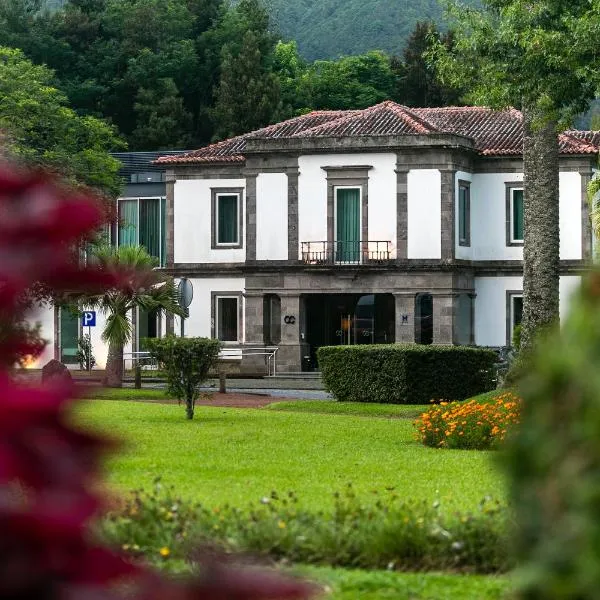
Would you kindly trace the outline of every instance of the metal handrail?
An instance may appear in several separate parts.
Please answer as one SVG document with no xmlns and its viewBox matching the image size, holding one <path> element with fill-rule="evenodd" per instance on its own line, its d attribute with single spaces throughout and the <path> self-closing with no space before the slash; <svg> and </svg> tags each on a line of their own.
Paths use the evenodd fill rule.
<svg viewBox="0 0 600 600">
<path fill-rule="evenodd" d="M 262 355 L 266 356 L 267 366 L 267 372 L 268 376 L 276 375 L 277 365 L 276 358 L 279 347 L 264 347 L 248 348 L 227 346 L 221 349 L 220 354 L 225 350 L 241 350 L 240 356 L 258 356 Z M 135 368 L 135 363 L 140 363 L 144 366 L 150 367 L 154 370 L 158 370 L 158 364 L 148 351 L 141 351 L 137 352 L 123 353 L 123 370 L 126 371 L 127 361 L 131 361 L 131 368 Z M 228 358 L 221 356 L 221 360 L 226 359 Z M 145 363 L 142 361 L 150 361 Z"/>
<path fill-rule="evenodd" d="M 356 241 L 314 241 L 301 243 L 302 262 L 309 265 L 345 265 L 368 264 L 381 264 L 391 261 L 391 241 L 376 241 L 358 240 Z"/>
</svg>

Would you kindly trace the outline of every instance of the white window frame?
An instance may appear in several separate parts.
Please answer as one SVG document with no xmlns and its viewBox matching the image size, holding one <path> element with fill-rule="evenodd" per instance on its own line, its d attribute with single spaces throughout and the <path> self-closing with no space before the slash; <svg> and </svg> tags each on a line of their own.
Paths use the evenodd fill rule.
<svg viewBox="0 0 600 600">
<path fill-rule="evenodd" d="M 241 244 L 240 237 L 241 231 L 240 224 L 241 194 L 238 192 L 217 192 L 215 195 L 215 245 L 218 247 L 239 247 Z M 231 196 L 237 196 L 236 211 L 236 218 L 237 238 L 235 242 L 219 242 L 219 201 L 220 197 L 229 197 Z"/>
<path fill-rule="evenodd" d="M 215 334 L 215 339 L 216 339 L 225 343 L 235 343 L 239 342 L 240 336 L 240 321 L 239 317 L 240 307 L 240 300 L 239 295 L 232 294 L 230 295 L 225 294 L 215 295 L 215 309 L 214 307 L 215 315 L 215 328 L 214 326 Z M 236 338 L 233 340 L 224 340 L 220 338 L 219 321 L 219 301 L 222 299 L 235 299 L 236 303 Z"/>
<path fill-rule="evenodd" d="M 520 191 L 524 192 L 524 187 L 511 187 L 510 190 L 509 213 L 509 239 L 511 244 L 524 244 L 524 238 L 519 239 L 514 237 L 514 195 L 515 191 Z M 524 203 L 523 205 L 523 211 L 524 209 Z"/>
<path fill-rule="evenodd" d="M 140 200 L 148 200 L 159 199 L 159 240 L 162 240 L 163 233 L 162 228 L 163 217 L 162 212 L 163 201 L 167 197 L 152 195 L 154 196 L 136 197 L 119 197 L 117 200 L 117 215 L 116 240 L 116 248 L 120 247 L 120 230 L 119 221 L 119 205 L 120 201 L 137 200 L 137 221 L 138 225 L 136 229 L 136 245 L 140 246 L 139 237 L 140 229 L 139 225 L 140 219 Z M 159 246 L 159 265 L 163 265 L 162 246 L 162 242 Z M 109 231 L 109 238 L 110 236 L 110 229 Z"/>
<path fill-rule="evenodd" d="M 335 260 L 337 253 L 337 206 L 338 200 L 337 191 L 343 189 L 359 190 L 359 238 L 362 236 L 362 226 L 363 222 L 362 205 L 362 197 L 363 191 L 362 186 L 354 185 L 342 185 L 338 186 L 333 186 L 334 200 L 334 220 L 333 241 L 334 245 L 333 252 Z M 334 262 L 341 264 L 360 264 L 362 261 L 362 249 L 360 246 L 360 242 L 364 240 L 358 240 L 359 246 L 359 261 L 340 261 L 334 260 Z"/>
</svg>

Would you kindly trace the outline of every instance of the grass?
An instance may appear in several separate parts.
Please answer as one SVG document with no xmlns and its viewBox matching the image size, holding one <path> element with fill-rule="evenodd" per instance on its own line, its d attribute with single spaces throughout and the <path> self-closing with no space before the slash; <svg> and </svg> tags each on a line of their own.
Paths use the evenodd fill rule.
<svg viewBox="0 0 600 600">
<path fill-rule="evenodd" d="M 89 398 L 111 400 L 149 400 L 158 401 L 167 399 L 166 391 L 159 389 L 141 388 L 143 389 L 127 388 L 97 388 L 95 387 L 85 393 Z"/>
<path fill-rule="evenodd" d="M 293 400 L 287 401 L 275 402 L 267 406 L 267 410 L 308 413 L 374 417 L 393 418 L 416 419 L 428 406 L 383 404 L 351 402 L 340 402 L 333 400 Z"/>
<path fill-rule="evenodd" d="M 503 501 L 505 497 L 504 479 L 494 465 L 493 453 L 428 449 L 415 442 L 412 422 L 408 419 L 388 419 L 264 410 L 197 407 L 195 421 L 186 421 L 183 408 L 175 405 L 94 400 L 88 402 L 80 409 L 79 418 L 82 423 L 120 437 L 126 441 L 126 451 L 110 461 L 109 481 L 124 490 L 149 487 L 154 477 L 162 475 L 164 483 L 174 485 L 178 494 L 213 506 L 229 503 L 242 508 L 275 490 L 282 492 L 295 490 L 306 508 L 325 509 L 331 506 L 332 493 L 352 482 L 358 493 L 371 497 L 372 491 L 393 488 L 402 497 L 432 502 L 438 498 L 448 508 L 468 510 L 489 494 Z"/>
<path fill-rule="evenodd" d="M 409 600 L 497 600 L 503 598 L 510 589 L 509 579 L 505 576 L 483 576 L 428 573 L 403 573 L 380 571 L 367 571 L 325 568 L 321 567 L 315 568 L 302 568 L 299 573 L 326 586 L 331 592 L 323 600 L 393 600 L 401 598 Z"/>
</svg>

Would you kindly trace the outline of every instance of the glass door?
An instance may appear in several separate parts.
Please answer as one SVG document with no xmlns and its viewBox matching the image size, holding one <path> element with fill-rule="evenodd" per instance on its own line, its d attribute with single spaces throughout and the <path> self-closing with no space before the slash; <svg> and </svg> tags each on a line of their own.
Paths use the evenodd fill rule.
<svg viewBox="0 0 600 600">
<path fill-rule="evenodd" d="M 360 188 L 336 188 L 336 220 L 335 261 L 341 263 L 356 263 L 360 262 L 360 241 L 361 225 L 360 202 Z"/>
<path fill-rule="evenodd" d="M 79 364 L 77 358 L 79 334 L 79 316 L 61 306 L 59 315 L 60 323 L 60 362 L 67 365 Z"/>
</svg>

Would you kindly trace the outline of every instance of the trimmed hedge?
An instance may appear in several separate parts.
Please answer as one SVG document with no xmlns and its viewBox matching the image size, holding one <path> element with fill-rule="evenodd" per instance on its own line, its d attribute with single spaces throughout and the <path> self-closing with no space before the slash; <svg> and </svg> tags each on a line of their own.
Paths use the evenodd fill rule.
<svg viewBox="0 0 600 600">
<path fill-rule="evenodd" d="M 317 356 L 325 387 L 338 400 L 347 401 L 407 404 L 426 404 L 433 400 L 463 400 L 494 388 L 494 365 L 497 359 L 496 352 L 487 349 L 461 346 L 411 345 L 386 345 L 333 346 L 318 348 Z"/>
</svg>

